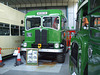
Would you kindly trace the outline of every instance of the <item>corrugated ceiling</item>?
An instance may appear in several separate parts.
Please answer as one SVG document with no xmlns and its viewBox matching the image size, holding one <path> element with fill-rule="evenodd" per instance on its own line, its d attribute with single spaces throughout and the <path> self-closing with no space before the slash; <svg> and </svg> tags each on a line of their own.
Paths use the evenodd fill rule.
<svg viewBox="0 0 100 75">
<path fill-rule="evenodd" d="M 50 6 L 67 6 L 69 4 L 67 3 L 73 2 L 77 2 L 79 0 L 0 0 L 0 2 L 15 8 L 17 7 L 18 8 L 31 7 L 37 7 Z"/>
</svg>

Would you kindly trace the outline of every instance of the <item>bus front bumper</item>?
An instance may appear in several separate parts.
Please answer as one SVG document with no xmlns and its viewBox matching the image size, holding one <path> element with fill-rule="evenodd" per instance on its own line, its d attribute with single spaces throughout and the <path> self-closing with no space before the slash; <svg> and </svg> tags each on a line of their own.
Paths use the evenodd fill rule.
<svg viewBox="0 0 100 75">
<path fill-rule="evenodd" d="M 63 49 L 38 49 L 38 51 L 41 52 L 45 52 L 58 53 L 62 53 L 63 51 Z M 36 49 L 38 48 L 21 48 L 21 51 L 27 51 L 27 49 Z"/>
</svg>

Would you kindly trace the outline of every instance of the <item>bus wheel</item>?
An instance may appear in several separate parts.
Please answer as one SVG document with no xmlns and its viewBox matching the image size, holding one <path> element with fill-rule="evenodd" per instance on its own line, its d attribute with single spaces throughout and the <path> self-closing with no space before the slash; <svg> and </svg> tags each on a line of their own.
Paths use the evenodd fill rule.
<svg viewBox="0 0 100 75">
<path fill-rule="evenodd" d="M 26 53 L 27 52 L 23 51 L 23 56 L 26 61 Z"/>
<path fill-rule="evenodd" d="M 62 54 L 58 54 L 57 57 L 57 62 L 60 63 L 64 63 L 65 59 L 65 56 L 63 52 Z"/>
</svg>

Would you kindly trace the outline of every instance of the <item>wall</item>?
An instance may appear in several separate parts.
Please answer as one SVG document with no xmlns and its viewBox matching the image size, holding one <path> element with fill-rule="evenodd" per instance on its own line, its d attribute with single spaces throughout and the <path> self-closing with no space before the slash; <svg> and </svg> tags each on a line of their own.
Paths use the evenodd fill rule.
<svg viewBox="0 0 100 75">
<path fill-rule="evenodd" d="M 74 30 L 72 29 L 76 29 L 76 23 L 77 11 L 77 3 L 69 3 L 68 6 L 68 21 L 69 29 Z"/>
</svg>

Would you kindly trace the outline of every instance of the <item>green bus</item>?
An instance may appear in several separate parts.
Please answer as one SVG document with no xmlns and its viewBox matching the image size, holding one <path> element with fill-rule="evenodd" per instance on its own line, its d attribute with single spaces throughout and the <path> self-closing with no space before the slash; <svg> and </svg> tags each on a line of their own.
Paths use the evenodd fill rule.
<svg viewBox="0 0 100 75">
<path fill-rule="evenodd" d="M 28 49 L 38 48 L 39 50 L 39 54 L 47 54 L 48 57 L 48 55 L 52 56 L 56 56 L 57 62 L 62 63 L 63 63 L 65 59 L 66 47 L 65 29 L 65 27 L 67 23 L 66 19 L 62 11 L 61 10 L 53 9 L 51 10 L 37 10 L 28 12 L 25 17 L 25 40 L 22 45 L 21 51 L 23 51 L 23 54 L 26 58 L 25 54 L 26 56 L 26 52 L 24 52 Z"/>
<path fill-rule="evenodd" d="M 79 0 L 78 7 L 77 18 L 76 23 L 77 21 L 76 28 L 76 34 L 72 37 L 71 42 L 71 50 L 69 54 L 70 54 L 70 60 L 69 65 L 70 71 L 72 75 L 100 75 L 100 9 L 99 11 L 100 7 L 100 0 Z"/>
</svg>

